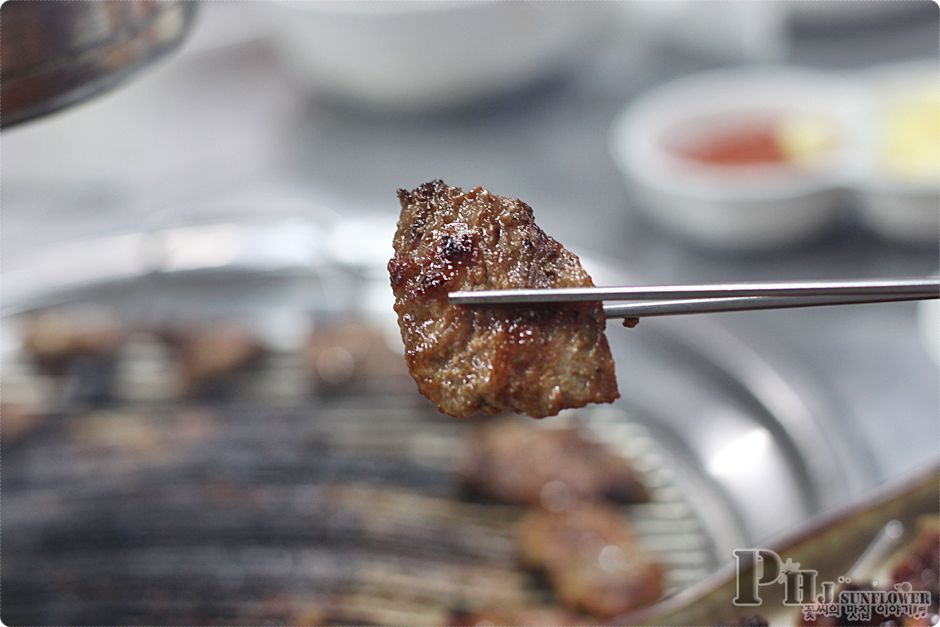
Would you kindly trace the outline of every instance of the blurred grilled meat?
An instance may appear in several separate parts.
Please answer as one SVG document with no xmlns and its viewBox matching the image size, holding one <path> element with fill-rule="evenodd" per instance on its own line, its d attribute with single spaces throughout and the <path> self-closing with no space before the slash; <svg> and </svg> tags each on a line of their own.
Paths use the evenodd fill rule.
<svg viewBox="0 0 940 627">
<path fill-rule="evenodd" d="M 38 412 L 36 408 L 25 404 L 2 402 L 0 406 L 0 421 L 2 421 L 2 444 L 8 446 L 21 440 L 34 431 L 45 421 L 45 416 Z"/>
<path fill-rule="evenodd" d="M 664 570 L 661 563 L 637 546 L 634 535 L 621 515 L 612 507 L 595 504 L 586 505 L 561 513 L 538 511 L 528 514 L 521 524 L 519 531 L 521 557 L 527 566 L 545 571 L 558 597 L 565 606 L 574 611 L 582 611 L 601 618 L 610 618 L 653 603 L 662 595 Z"/>
<path fill-rule="evenodd" d="M 377 329 L 354 319 L 316 326 L 305 348 L 304 356 L 307 368 L 317 385 L 318 392 L 343 392 L 351 385 L 369 380 L 401 375 L 407 381 L 400 358 L 389 346 L 381 332 Z"/>
<path fill-rule="evenodd" d="M 915 590 L 931 590 L 937 587 L 939 575 L 938 556 L 940 556 L 940 520 L 935 516 L 924 516 L 917 520 L 917 538 L 912 549 L 894 568 L 892 572 L 893 583 L 910 582 Z"/>
<path fill-rule="evenodd" d="M 927 617 L 923 619 L 906 618 L 902 625 L 914 627 L 927 626 L 939 624 L 937 618 L 940 614 L 940 518 L 936 515 L 926 515 L 917 520 L 917 538 L 912 549 L 892 570 L 892 579 L 894 584 L 909 582 L 914 590 L 925 590 L 930 592 L 932 605 Z"/>
<path fill-rule="evenodd" d="M 825 627 L 863 627 L 882 626 L 927 627 L 938 624 L 937 617 L 940 613 L 940 580 L 937 575 L 940 570 L 940 530 L 936 515 L 919 518 L 917 528 L 917 536 L 912 547 L 891 570 L 891 586 L 877 587 L 869 583 L 850 582 L 837 588 L 836 597 L 843 591 L 890 589 L 892 585 L 905 583 L 910 584 L 912 590 L 925 590 L 930 592 L 932 604 L 927 616 L 921 619 L 915 619 L 911 617 L 885 616 L 872 611 L 868 620 L 850 619 L 847 609 L 843 608 L 837 616 L 819 615 L 807 620 L 801 613 L 798 618 L 797 624 L 804 626 Z"/>
<path fill-rule="evenodd" d="M 23 346 L 32 361 L 44 372 L 57 375 L 64 374 L 72 363 L 78 360 L 95 358 L 108 359 L 113 358 L 124 336 L 124 332 L 118 324 L 103 312 L 75 312 L 71 314 L 62 311 L 58 312 L 42 312 L 25 318 L 22 331 Z"/>
<path fill-rule="evenodd" d="M 230 376 L 246 369 L 257 362 L 264 353 L 263 347 L 249 330 L 235 324 L 222 324 L 210 327 L 163 330 L 161 335 L 175 350 L 179 365 L 179 373 L 184 389 L 191 394 L 215 394 L 221 390 Z"/>
<path fill-rule="evenodd" d="M 58 378 L 64 403 L 68 405 L 96 404 L 109 401 L 112 396 L 117 355 L 126 334 L 124 329 L 105 312 L 98 310 L 42 312 L 26 317 L 22 331 L 22 340 L 24 351 L 39 371 Z"/>
<path fill-rule="evenodd" d="M 626 503 L 647 501 L 649 497 L 637 474 L 627 461 L 600 443 L 588 439 L 580 429 L 573 426 L 545 429 L 528 422 L 511 419 L 489 421 L 475 426 L 465 441 L 458 471 L 463 488 L 471 495 L 506 503 L 539 504 L 551 511 L 562 511 L 581 501 L 609 500 Z"/>
<path fill-rule="evenodd" d="M 543 417 L 594 402 L 611 402 L 619 397 L 611 354 L 604 332 L 605 320 L 600 303 L 582 303 L 561 305 L 479 307 L 450 305 L 447 293 L 457 290 L 593 286 L 577 257 L 535 225 L 532 209 L 521 201 L 496 196 L 479 187 L 466 192 L 437 180 L 410 191 L 398 190 L 402 210 L 393 242 L 395 253 L 388 266 L 408 367 L 422 394 L 450 416 L 465 417 L 478 412 L 492 414 L 507 410 Z"/>
</svg>

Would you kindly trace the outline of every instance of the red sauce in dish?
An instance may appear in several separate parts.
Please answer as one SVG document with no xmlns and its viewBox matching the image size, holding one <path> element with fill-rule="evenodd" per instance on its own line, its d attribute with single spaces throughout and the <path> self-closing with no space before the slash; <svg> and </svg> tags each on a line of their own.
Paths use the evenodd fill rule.
<svg viewBox="0 0 940 627">
<path fill-rule="evenodd" d="M 751 165 L 780 163 L 789 160 L 780 145 L 779 134 L 776 125 L 769 124 L 761 126 L 753 126 L 732 130 L 709 137 L 694 145 L 678 148 L 679 154 L 687 159 L 710 165 Z"/>
</svg>

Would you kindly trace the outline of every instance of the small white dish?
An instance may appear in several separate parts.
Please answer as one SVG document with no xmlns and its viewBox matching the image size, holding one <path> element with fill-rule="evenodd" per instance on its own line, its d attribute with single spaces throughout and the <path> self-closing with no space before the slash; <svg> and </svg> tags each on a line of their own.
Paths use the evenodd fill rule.
<svg viewBox="0 0 940 627">
<path fill-rule="evenodd" d="M 856 184 L 860 217 L 869 228 L 888 239 L 909 244 L 936 245 L 940 234 L 940 144 L 936 148 L 936 166 L 923 171 L 906 173 L 895 165 L 893 172 L 887 147 L 889 116 L 898 115 L 898 107 L 910 106 L 920 100 L 923 107 L 934 101 L 933 109 L 920 115 L 934 116 L 933 123 L 940 126 L 940 97 L 940 83 L 937 60 L 903 62 L 879 67 L 864 72 L 860 77 L 860 83 L 864 85 L 869 96 L 864 154 L 866 158 L 862 175 Z"/>
<path fill-rule="evenodd" d="M 709 72 L 678 80 L 657 88 L 637 100 L 616 119 L 611 132 L 611 151 L 636 199 L 636 209 L 657 224 L 698 245 L 728 250 L 744 250 L 776 247 L 817 236 L 831 226 L 839 211 L 843 179 L 857 170 L 858 98 L 852 86 L 820 73 L 800 69 L 765 68 Z M 716 128 L 740 126 L 744 121 L 791 115 L 822 120 L 832 130 L 833 144 L 811 162 L 723 166 L 703 165 L 682 157 L 669 145 L 703 132 L 713 133 Z"/>
</svg>

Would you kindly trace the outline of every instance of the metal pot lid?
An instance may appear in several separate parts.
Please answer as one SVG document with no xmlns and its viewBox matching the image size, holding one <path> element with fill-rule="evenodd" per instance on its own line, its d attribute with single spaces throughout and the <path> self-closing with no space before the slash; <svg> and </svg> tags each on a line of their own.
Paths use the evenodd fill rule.
<svg viewBox="0 0 940 627">
<path fill-rule="evenodd" d="M 37 2 L 17 1 L 4 3 L 0 17 L 1 62 L 3 105 L 0 127 L 8 127 L 47 114 L 91 98 L 114 87 L 176 48 L 188 33 L 198 3 L 170 0 L 106 0 L 99 2 Z"/>
</svg>

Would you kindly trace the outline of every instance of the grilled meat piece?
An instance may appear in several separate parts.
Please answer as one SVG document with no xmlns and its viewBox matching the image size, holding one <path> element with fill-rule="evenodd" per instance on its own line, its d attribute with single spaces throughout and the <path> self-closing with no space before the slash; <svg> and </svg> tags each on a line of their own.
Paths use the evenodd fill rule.
<svg viewBox="0 0 940 627">
<path fill-rule="evenodd" d="M 18 403 L 1 402 L 0 407 L 0 419 L 3 431 L 2 444 L 8 446 L 20 441 L 33 432 L 45 421 L 46 417 L 37 411 L 35 407 Z"/>
<path fill-rule="evenodd" d="M 914 590 L 933 590 L 938 587 L 940 579 L 938 560 L 940 553 L 940 520 L 935 516 L 921 516 L 917 521 L 917 537 L 911 551 L 892 569 L 892 577 L 893 583 L 907 582 L 912 584 Z"/>
<path fill-rule="evenodd" d="M 304 350 L 304 356 L 307 368 L 321 393 L 344 391 L 350 386 L 369 378 L 400 377 L 407 381 L 401 359 L 389 346 L 383 334 L 376 328 L 356 320 L 345 320 L 316 326 Z"/>
<path fill-rule="evenodd" d="M 84 309 L 71 311 L 53 311 L 37 313 L 25 318 L 22 330 L 23 349 L 39 371 L 56 378 L 65 402 L 72 405 L 98 404 L 111 401 L 119 352 L 126 335 L 125 330 L 106 311 Z"/>
<path fill-rule="evenodd" d="M 79 311 L 69 314 L 62 312 L 41 312 L 25 318 L 22 331 L 22 340 L 24 349 L 34 363 L 44 372 L 55 375 L 64 374 L 76 361 L 93 359 L 109 360 L 114 357 L 124 337 L 124 330 L 105 313 L 98 311 Z"/>
<path fill-rule="evenodd" d="M 609 500 L 626 503 L 647 501 L 649 497 L 637 474 L 627 461 L 598 442 L 588 439 L 580 428 L 573 426 L 546 429 L 529 422 L 512 419 L 499 419 L 476 425 L 465 442 L 458 470 L 462 485 L 468 494 L 505 503 L 540 504 L 550 511 L 562 511 L 581 501 Z"/>
<path fill-rule="evenodd" d="M 661 563 L 637 546 L 634 535 L 621 515 L 612 507 L 595 504 L 586 505 L 561 513 L 538 511 L 528 514 L 521 524 L 519 532 L 521 557 L 527 566 L 545 571 L 558 597 L 566 607 L 574 611 L 582 611 L 601 618 L 610 618 L 654 603 L 662 595 L 664 570 Z"/>
<path fill-rule="evenodd" d="M 892 580 L 894 584 L 903 583 L 910 583 L 913 590 L 925 590 L 930 592 L 931 606 L 927 617 L 921 619 L 905 618 L 902 624 L 906 627 L 915 627 L 928 626 L 937 624 L 936 616 L 940 616 L 940 564 L 937 559 L 940 554 L 940 519 L 935 515 L 924 515 L 917 520 L 917 537 L 911 550 L 892 570 Z"/>
<path fill-rule="evenodd" d="M 479 187 L 466 192 L 437 180 L 410 191 L 398 190 L 402 210 L 393 242 L 395 253 L 388 266 L 408 367 L 422 394 L 431 400 L 443 412 L 456 417 L 510 410 L 539 418 L 594 402 L 611 402 L 619 397 L 611 354 L 604 332 L 605 320 L 600 303 L 529 306 L 458 306 L 448 303 L 448 292 L 458 290 L 593 286 L 591 279 L 581 266 L 579 260 L 535 224 L 532 209 L 522 201 L 499 197 Z"/>
<path fill-rule="evenodd" d="M 329 603 L 325 603 L 323 607 L 314 607 L 304 608 L 284 624 L 311 626 L 320 625 L 333 627 L 348 626 L 368 627 L 377 624 L 366 620 L 363 620 L 359 617 L 350 615 L 331 607 Z"/>
<path fill-rule="evenodd" d="M 928 515 L 917 519 L 917 536 L 912 547 L 891 570 L 891 585 L 902 584 L 910 584 L 912 590 L 925 590 L 930 592 L 931 606 L 926 617 L 919 619 L 908 617 L 886 616 L 872 611 L 868 620 L 851 620 L 846 609 L 842 609 L 837 616 L 820 615 L 808 620 L 801 613 L 798 617 L 797 624 L 802 626 L 827 627 L 869 627 L 878 626 L 929 627 L 937 624 L 936 618 L 940 613 L 940 582 L 938 558 L 940 554 L 940 531 L 937 515 Z M 839 587 L 836 592 L 836 600 L 842 591 L 875 590 L 890 590 L 891 586 L 877 587 L 870 583 L 852 582 Z"/>
<path fill-rule="evenodd" d="M 180 378 L 186 391 L 192 394 L 213 394 L 220 391 L 228 377 L 248 368 L 259 360 L 264 353 L 263 347 L 250 331 L 233 324 L 223 324 L 213 327 L 164 330 L 161 335 L 175 350 L 179 365 Z"/>
</svg>

